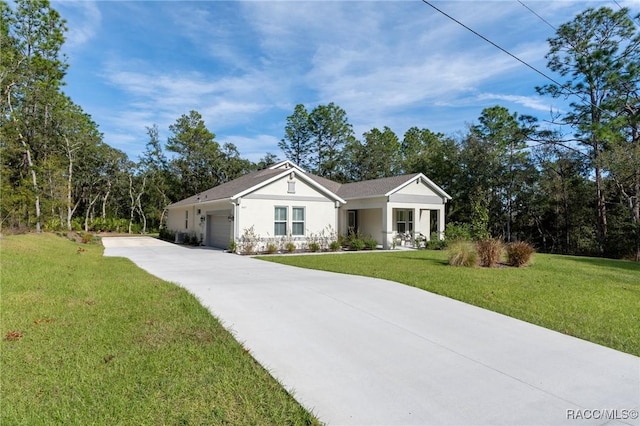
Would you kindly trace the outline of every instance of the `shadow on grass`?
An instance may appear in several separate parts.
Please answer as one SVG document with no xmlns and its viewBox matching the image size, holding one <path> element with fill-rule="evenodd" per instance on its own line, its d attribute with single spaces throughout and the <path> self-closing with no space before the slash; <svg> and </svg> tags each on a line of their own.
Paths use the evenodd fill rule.
<svg viewBox="0 0 640 426">
<path fill-rule="evenodd" d="M 624 260 L 610 259 L 601 258 L 585 257 L 570 257 L 568 256 L 564 259 L 582 263 L 589 264 L 600 267 L 615 268 L 638 272 L 640 273 L 640 262 L 636 262 Z"/>
</svg>

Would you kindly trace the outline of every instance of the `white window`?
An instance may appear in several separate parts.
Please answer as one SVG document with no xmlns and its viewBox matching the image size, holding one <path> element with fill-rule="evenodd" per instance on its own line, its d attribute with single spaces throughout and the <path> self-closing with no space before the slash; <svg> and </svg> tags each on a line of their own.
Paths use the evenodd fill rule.
<svg viewBox="0 0 640 426">
<path fill-rule="evenodd" d="M 305 207 L 293 207 L 292 212 L 292 235 L 297 236 L 305 236 Z"/>
<path fill-rule="evenodd" d="M 294 194 L 295 192 L 295 186 L 296 182 L 294 181 L 288 181 L 288 191 L 286 192 Z"/>
<path fill-rule="evenodd" d="M 274 220 L 274 236 L 284 236 L 288 233 L 286 232 L 287 228 L 287 207 L 275 207 Z"/>
<path fill-rule="evenodd" d="M 413 210 L 396 210 L 396 230 L 398 233 L 411 232 L 413 231 Z"/>
</svg>

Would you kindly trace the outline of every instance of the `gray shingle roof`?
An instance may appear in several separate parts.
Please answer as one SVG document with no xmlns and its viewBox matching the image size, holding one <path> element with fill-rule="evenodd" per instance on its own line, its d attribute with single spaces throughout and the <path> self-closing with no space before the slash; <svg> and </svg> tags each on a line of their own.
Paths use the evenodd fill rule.
<svg viewBox="0 0 640 426">
<path fill-rule="evenodd" d="M 344 200 L 350 199 L 383 196 L 396 188 L 420 175 L 420 173 L 411 174 L 351 183 L 343 184 L 309 173 L 304 173 L 305 176 Z M 234 180 L 212 188 L 170 205 L 171 207 L 194 204 L 198 202 L 202 202 L 229 199 L 288 170 L 276 167 L 262 170 L 250 173 Z"/>
<path fill-rule="evenodd" d="M 364 181 L 344 184 L 341 185 L 337 193 L 343 199 L 363 198 L 367 197 L 382 196 L 406 182 L 418 176 L 419 172 L 414 174 L 397 176 Z"/>
<path fill-rule="evenodd" d="M 285 171 L 282 169 L 265 169 L 259 171 L 253 172 L 236 179 L 212 188 L 172 204 L 168 207 L 173 207 L 183 205 L 189 205 L 198 202 L 198 196 L 201 203 L 202 202 L 226 199 L 231 197 L 243 191 L 261 183 Z"/>
</svg>

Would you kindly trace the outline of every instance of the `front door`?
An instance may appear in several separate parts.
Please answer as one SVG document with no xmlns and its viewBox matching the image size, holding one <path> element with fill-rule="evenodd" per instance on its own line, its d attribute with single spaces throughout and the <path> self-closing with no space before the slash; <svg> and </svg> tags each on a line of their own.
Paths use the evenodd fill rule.
<svg viewBox="0 0 640 426">
<path fill-rule="evenodd" d="M 355 233 L 359 232 L 358 231 L 358 217 L 357 210 L 348 210 L 348 234 Z"/>
</svg>

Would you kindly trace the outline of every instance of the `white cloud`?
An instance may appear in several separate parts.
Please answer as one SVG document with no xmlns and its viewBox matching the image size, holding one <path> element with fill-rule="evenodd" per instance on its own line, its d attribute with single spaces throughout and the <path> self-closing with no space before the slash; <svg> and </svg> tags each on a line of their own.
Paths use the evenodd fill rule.
<svg viewBox="0 0 640 426">
<path fill-rule="evenodd" d="M 200 112 L 219 140 L 236 143 L 242 155 L 257 161 L 266 151 L 277 152 L 277 142 L 282 136 L 284 121 L 298 102 L 309 107 L 334 102 L 346 110 L 358 136 L 373 127 L 389 126 L 400 135 L 410 126 L 428 127 L 435 131 L 464 130 L 464 123 L 476 119 L 489 101 L 506 102 L 534 111 L 549 111 L 550 100 L 533 95 L 534 86 L 544 84 L 544 78 L 420 1 L 313 2 L 266 1 L 230 2 L 168 2 L 143 2 L 75 3 L 67 10 L 83 11 L 87 23 L 75 30 L 74 43 L 84 43 L 103 53 L 104 62 L 85 75 L 100 75 L 101 81 L 83 87 L 102 87 L 103 101 L 98 91 L 94 100 L 103 104 L 90 110 L 109 136 L 124 146 L 146 141 L 144 127 L 156 123 L 163 134 L 178 117 L 192 109 Z M 547 40 L 554 31 L 517 2 L 437 2 L 434 4 L 545 73 Z M 580 10 L 609 2 L 539 1 L 526 4 L 555 26 L 568 21 Z M 100 25 L 104 26 L 102 33 L 109 34 L 109 28 L 129 29 L 109 45 L 110 39 L 92 39 Z"/>
<path fill-rule="evenodd" d="M 58 11 L 67 22 L 68 30 L 66 37 L 65 46 L 72 50 L 86 44 L 93 39 L 101 24 L 102 16 L 97 2 L 89 1 L 52 1 L 52 7 Z"/>
<path fill-rule="evenodd" d="M 477 96 L 477 99 L 482 101 L 487 100 L 505 101 L 523 106 L 530 109 L 547 113 L 553 110 L 557 112 L 560 112 L 555 105 L 552 104 L 548 98 L 544 98 L 540 96 L 532 97 L 534 96 L 507 95 L 503 94 L 483 93 Z"/>
</svg>

